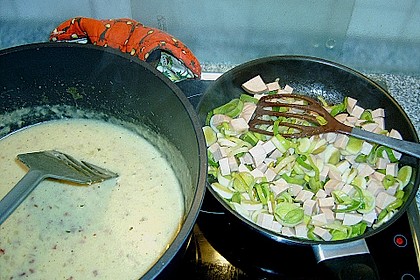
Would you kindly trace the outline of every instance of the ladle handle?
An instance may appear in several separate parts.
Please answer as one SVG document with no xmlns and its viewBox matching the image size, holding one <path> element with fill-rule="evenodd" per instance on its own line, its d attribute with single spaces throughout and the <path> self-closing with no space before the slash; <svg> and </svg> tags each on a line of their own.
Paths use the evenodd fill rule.
<svg viewBox="0 0 420 280">
<path fill-rule="evenodd" d="M 420 143 L 416 143 L 402 140 L 390 137 L 384 135 L 378 134 L 363 130 L 355 127 L 351 130 L 350 135 L 361 139 L 383 145 L 398 151 L 415 157 L 420 159 Z"/>
<path fill-rule="evenodd" d="M 22 179 L 4 196 L 0 202 L 0 226 L 13 212 L 27 197 L 44 178 L 44 172 L 37 170 L 32 170 L 30 169 Z"/>
</svg>

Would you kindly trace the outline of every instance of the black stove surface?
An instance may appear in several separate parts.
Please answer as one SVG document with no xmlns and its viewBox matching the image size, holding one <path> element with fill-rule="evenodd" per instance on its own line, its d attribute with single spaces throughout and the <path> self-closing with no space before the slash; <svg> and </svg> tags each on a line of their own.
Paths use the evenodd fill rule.
<svg viewBox="0 0 420 280">
<path fill-rule="evenodd" d="M 220 205 L 207 191 L 203 206 L 193 232 L 191 241 L 181 265 L 178 269 L 174 279 L 264 279 L 324 279 L 318 272 L 315 259 L 311 248 L 306 246 L 295 246 L 280 244 L 278 248 L 272 242 L 266 243 L 263 238 L 249 240 L 249 236 L 242 236 L 236 225 L 229 219 Z M 420 222 L 417 208 L 414 201 L 408 212 L 386 229 L 373 236 L 366 239 L 370 252 L 374 259 L 379 271 L 380 279 L 388 280 L 397 280 L 420 279 L 420 263 L 419 248 Z M 188 80 L 177 84 L 186 95 L 193 106 L 197 106 L 201 95 L 212 81 Z M 266 254 L 261 254 L 261 248 L 267 248 L 263 250 Z"/>
<path fill-rule="evenodd" d="M 264 240 L 244 240 L 235 230 L 235 225 L 231 224 L 221 213 L 210 213 L 203 209 L 199 216 L 197 224 L 194 229 L 190 245 L 174 279 L 187 279 L 196 280 L 218 279 L 222 280 L 233 279 L 241 280 L 250 279 L 288 279 L 292 280 L 303 279 L 325 279 L 317 270 L 314 257 L 311 249 L 293 246 L 285 250 L 279 244 L 279 248 L 271 248 L 266 255 L 255 256 L 262 253 L 260 249 L 255 252 L 247 246 L 241 247 L 236 245 L 242 242 L 253 242 L 257 243 L 255 248 L 266 245 Z M 366 239 L 370 252 L 374 259 L 379 271 L 380 279 L 389 280 L 397 280 L 420 279 L 419 266 L 415 243 L 415 237 L 412 233 L 413 229 L 409 220 L 411 216 L 405 214 L 391 226 L 372 237 Z M 277 254 L 288 254 L 294 263 L 276 262 Z M 209 194 L 205 201 L 204 207 L 208 204 Z M 229 236 L 233 236 L 237 241 L 232 240 Z M 296 264 L 297 255 L 300 261 Z"/>
</svg>

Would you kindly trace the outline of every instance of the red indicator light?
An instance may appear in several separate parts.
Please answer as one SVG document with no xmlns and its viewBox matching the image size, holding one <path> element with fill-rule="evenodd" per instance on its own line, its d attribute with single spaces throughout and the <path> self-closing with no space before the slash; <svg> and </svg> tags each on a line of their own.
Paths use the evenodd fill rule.
<svg viewBox="0 0 420 280">
<path fill-rule="evenodd" d="M 407 239 L 402 235 L 399 234 L 394 237 L 394 243 L 399 247 L 405 247 L 407 244 Z"/>
</svg>

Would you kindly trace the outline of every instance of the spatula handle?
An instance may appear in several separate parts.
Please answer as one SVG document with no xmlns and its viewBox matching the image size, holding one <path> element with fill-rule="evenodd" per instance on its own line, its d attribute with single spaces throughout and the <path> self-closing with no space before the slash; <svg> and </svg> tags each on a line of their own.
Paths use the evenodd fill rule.
<svg viewBox="0 0 420 280">
<path fill-rule="evenodd" d="M 27 197 L 44 178 L 44 173 L 40 171 L 36 170 L 29 170 L 26 174 L 3 198 L 0 202 L 0 226 L 13 212 Z"/>
<path fill-rule="evenodd" d="M 350 133 L 350 135 L 368 141 L 376 143 L 382 145 L 386 146 L 395 150 L 415 157 L 420 159 L 420 144 L 418 143 L 411 142 L 398 139 L 379 134 L 374 133 L 357 128 L 353 128 Z"/>
</svg>

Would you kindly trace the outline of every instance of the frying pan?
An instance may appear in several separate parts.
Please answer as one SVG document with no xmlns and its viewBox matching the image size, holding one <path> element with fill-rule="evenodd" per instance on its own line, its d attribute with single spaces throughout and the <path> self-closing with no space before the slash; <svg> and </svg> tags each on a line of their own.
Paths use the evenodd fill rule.
<svg viewBox="0 0 420 280">
<path fill-rule="evenodd" d="M 26 126 L 49 120 L 75 117 L 72 109 L 59 112 L 53 108 L 75 108 L 77 112 L 87 112 L 84 117 L 105 120 L 116 119 L 134 127 L 140 125 L 150 131 L 152 135 L 157 135 L 170 144 L 159 147 L 172 166 L 179 179 L 183 192 L 185 208 L 183 222 L 177 235 L 157 262 L 143 277 L 147 279 L 164 278 L 173 268 L 185 251 L 204 196 L 207 168 L 207 161 L 205 143 L 197 116 L 192 106 L 180 89 L 148 64 L 136 58 L 111 49 L 86 45 L 59 43 L 43 43 L 16 47 L 0 51 L 0 137 Z M 15 120 L 4 118 L 17 110 L 24 111 L 29 108 L 29 113 Z M 31 108 L 43 108 L 33 115 Z M 172 149 L 164 150 L 167 145 Z"/>
<path fill-rule="evenodd" d="M 333 62 L 311 57 L 299 56 L 276 56 L 257 59 L 238 66 L 225 73 L 209 86 L 199 103 L 197 109 L 202 125 L 209 111 L 238 97 L 243 93 L 241 84 L 259 74 L 267 83 L 279 78 L 280 86 L 290 85 L 297 92 L 305 93 L 312 97 L 322 96 L 330 104 L 341 102 L 346 95 L 357 99 L 359 105 L 365 108 L 384 108 L 386 113 L 386 129 L 394 128 L 398 130 L 404 139 L 418 143 L 418 138 L 412 124 L 404 111 L 392 97 L 379 85 L 360 73 L 347 67 Z M 207 189 L 222 207 L 232 221 L 244 227 L 243 235 L 247 231 L 255 238 L 255 234 L 266 243 L 276 246 L 275 242 L 297 248 L 301 246 L 311 247 L 318 264 L 330 274 L 333 279 L 348 279 L 345 277 L 363 277 L 360 279 L 378 279 L 377 269 L 370 255 L 365 239 L 378 233 L 400 218 L 414 198 L 420 181 L 419 160 L 405 154 L 401 159 L 401 163 L 411 165 L 414 170 L 411 182 L 406 189 L 406 200 L 398 212 L 388 221 L 375 229 L 369 229 L 363 235 L 344 240 L 334 241 L 321 241 L 305 240 L 280 235 L 260 227 L 244 218 L 233 210 L 208 184 Z M 261 249 L 261 254 L 265 254 L 264 249 Z M 299 256 L 295 256 L 299 262 Z M 288 256 L 293 258 L 293 254 Z"/>
</svg>

